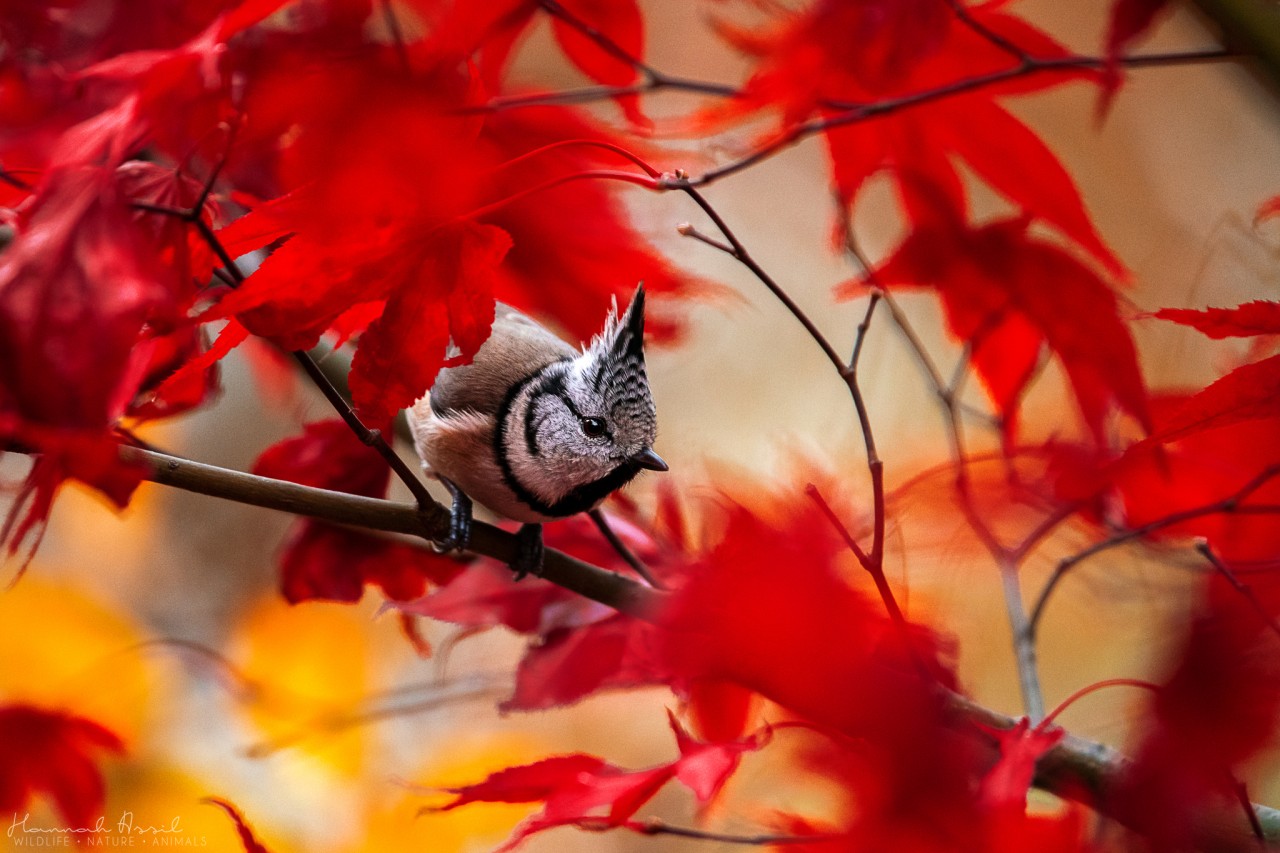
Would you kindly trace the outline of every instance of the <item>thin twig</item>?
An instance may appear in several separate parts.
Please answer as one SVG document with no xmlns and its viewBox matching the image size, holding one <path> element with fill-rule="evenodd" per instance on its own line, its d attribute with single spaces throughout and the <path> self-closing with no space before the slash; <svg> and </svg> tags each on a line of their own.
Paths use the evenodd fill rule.
<svg viewBox="0 0 1280 853">
<path fill-rule="evenodd" d="M 612 528 L 602 510 L 598 507 L 588 511 L 589 516 L 601 534 L 621 558 L 642 578 L 652 587 L 660 589 L 665 588 L 652 574 L 644 564 L 621 539 Z"/>
<path fill-rule="evenodd" d="M 846 373 L 846 366 L 837 351 L 806 314 L 782 287 L 757 263 L 721 216 L 693 186 L 678 187 L 695 202 L 712 221 L 728 242 L 728 247 L 709 239 L 701 239 L 705 243 L 726 252 L 753 273 L 805 329 L 842 376 Z M 694 232 L 692 228 L 684 227 L 680 233 L 692 236 Z M 677 173 L 675 177 L 661 179 L 680 181 L 682 173 Z"/>
<path fill-rule="evenodd" d="M 953 12 L 958 19 L 973 31 L 999 49 L 1009 54 L 1022 65 L 1028 64 L 1034 61 L 1026 51 L 1005 37 L 997 33 L 974 17 L 963 0 L 947 0 Z"/>
<path fill-rule="evenodd" d="M 644 835 L 669 835 L 694 840 L 709 841 L 747 846 L 762 846 L 824 843 L 849 838 L 847 833 L 818 833 L 809 835 L 770 834 L 742 835 L 710 831 L 696 828 L 671 825 L 659 819 L 653 818 L 643 821 L 629 821 L 625 825 L 628 829 Z M 583 829 L 596 830 L 595 825 L 584 825 Z M 600 829 L 609 829 L 608 825 L 601 825 Z"/>
<path fill-rule="evenodd" d="M 1034 725 L 1038 723 L 1045 717 L 1045 706 L 1040 683 L 1035 635 L 1028 619 L 1022 595 L 1018 564 L 1007 558 L 998 562 L 1007 614 L 1012 634 L 1013 647 L 1025 713 Z"/>
<path fill-rule="evenodd" d="M 1223 562 L 1221 558 L 1215 553 L 1208 541 L 1201 539 L 1194 544 L 1195 550 L 1203 556 L 1206 560 L 1253 608 L 1273 633 L 1280 637 L 1280 624 L 1258 599 L 1249 585 L 1242 582 L 1233 570 Z"/>
<path fill-rule="evenodd" d="M 826 115 L 794 124 L 765 144 L 736 160 L 705 172 L 699 176 L 672 182 L 670 188 L 703 187 L 747 169 L 816 134 L 861 123 L 876 117 L 974 92 L 1027 76 L 1106 67 L 1106 60 L 1100 57 L 1069 56 L 1049 58 L 1031 58 L 1011 68 L 960 79 L 935 87 L 863 104 L 853 105 L 841 111 L 829 111 Z M 1238 59 L 1240 55 L 1227 49 L 1208 50 L 1119 58 L 1116 63 L 1124 67 L 1140 68 Z"/>
</svg>

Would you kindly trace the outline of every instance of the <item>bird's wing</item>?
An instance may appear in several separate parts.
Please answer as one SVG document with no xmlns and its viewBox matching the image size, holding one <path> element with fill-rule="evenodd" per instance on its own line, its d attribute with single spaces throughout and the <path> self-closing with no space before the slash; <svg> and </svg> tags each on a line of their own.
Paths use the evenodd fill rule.
<svg viewBox="0 0 1280 853">
<path fill-rule="evenodd" d="M 430 406 L 436 413 L 443 414 L 453 411 L 472 411 L 483 414 L 496 414 L 510 387 L 552 362 L 573 358 L 578 354 L 576 350 L 544 327 L 507 305 L 498 303 L 491 335 L 482 346 L 471 363 L 441 371 L 430 392 Z"/>
</svg>

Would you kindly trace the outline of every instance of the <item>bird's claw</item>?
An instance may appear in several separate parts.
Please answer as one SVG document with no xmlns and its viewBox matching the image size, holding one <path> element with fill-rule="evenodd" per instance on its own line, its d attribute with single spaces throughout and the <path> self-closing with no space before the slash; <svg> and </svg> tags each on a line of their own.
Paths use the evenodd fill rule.
<svg viewBox="0 0 1280 853">
<path fill-rule="evenodd" d="M 530 574 L 541 577 L 543 569 L 544 547 L 542 532 L 542 525 L 537 523 L 526 523 L 516 532 L 517 544 L 517 555 L 510 565 L 512 569 L 516 572 L 514 580 L 518 582 Z"/>
<path fill-rule="evenodd" d="M 450 510 L 450 526 L 448 536 L 434 543 L 436 549 L 442 553 L 467 549 L 470 543 L 473 512 L 473 504 L 470 498 L 448 479 L 441 477 L 440 479 L 452 496 L 452 502 Z"/>
</svg>

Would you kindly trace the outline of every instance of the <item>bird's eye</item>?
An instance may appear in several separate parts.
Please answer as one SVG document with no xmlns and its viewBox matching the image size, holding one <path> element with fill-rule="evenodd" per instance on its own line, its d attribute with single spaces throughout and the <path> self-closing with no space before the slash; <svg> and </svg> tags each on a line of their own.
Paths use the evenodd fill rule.
<svg viewBox="0 0 1280 853">
<path fill-rule="evenodd" d="M 599 437 L 605 434 L 606 430 L 606 424 L 603 419 L 594 417 L 586 417 L 581 419 L 581 429 L 584 435 L 588 437 Z"/>
</svg>

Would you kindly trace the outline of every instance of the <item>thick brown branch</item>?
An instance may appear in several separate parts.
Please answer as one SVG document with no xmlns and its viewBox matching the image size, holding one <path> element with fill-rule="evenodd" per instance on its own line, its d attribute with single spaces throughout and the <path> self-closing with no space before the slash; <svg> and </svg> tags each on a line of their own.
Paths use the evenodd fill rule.
<svg viewBox="0 0 1280 853">
<path fill-rule="evenodd" d="M 421 513 L 415 506 L 308 487 L 185 460 L 136 447 L 121 446 L 122 460 L 144 466 L 148 480 L 196 493 L 363 528 L 431 538 L 440 536 L 448 524 L 447 511 Z M 1115 785 L 1128 764 L 1122 755 L 1102 745 L 1070 736 L 1039 760 L 1035 785 L 1065 797 L 1087 798 L 1088 804 L 1124 824 L 1126 815 L 1114 811 L 1112 802 L 1105 796 Z M 584 596 L 640 618 L 653 618 L 667 594 L 549 548 L 545 555 L 544 578 Z M 986 738 L 985 731 L 1011 729 L 1016 720 L 954 693 L 947 700 L 964 732 Z M 515 535 L 476 521 L 471 544 L 473 552 L 509 563 L 516 551 Z M 1252 828 L 1237 814 L 1237 822 L 1215 822 L 1205 830 L 1215 850 L 1252 838 Z M 1255 812 L 1270 844 L 1280 843 L 1280 810 L 1255 805 Z"/>
</svg>

